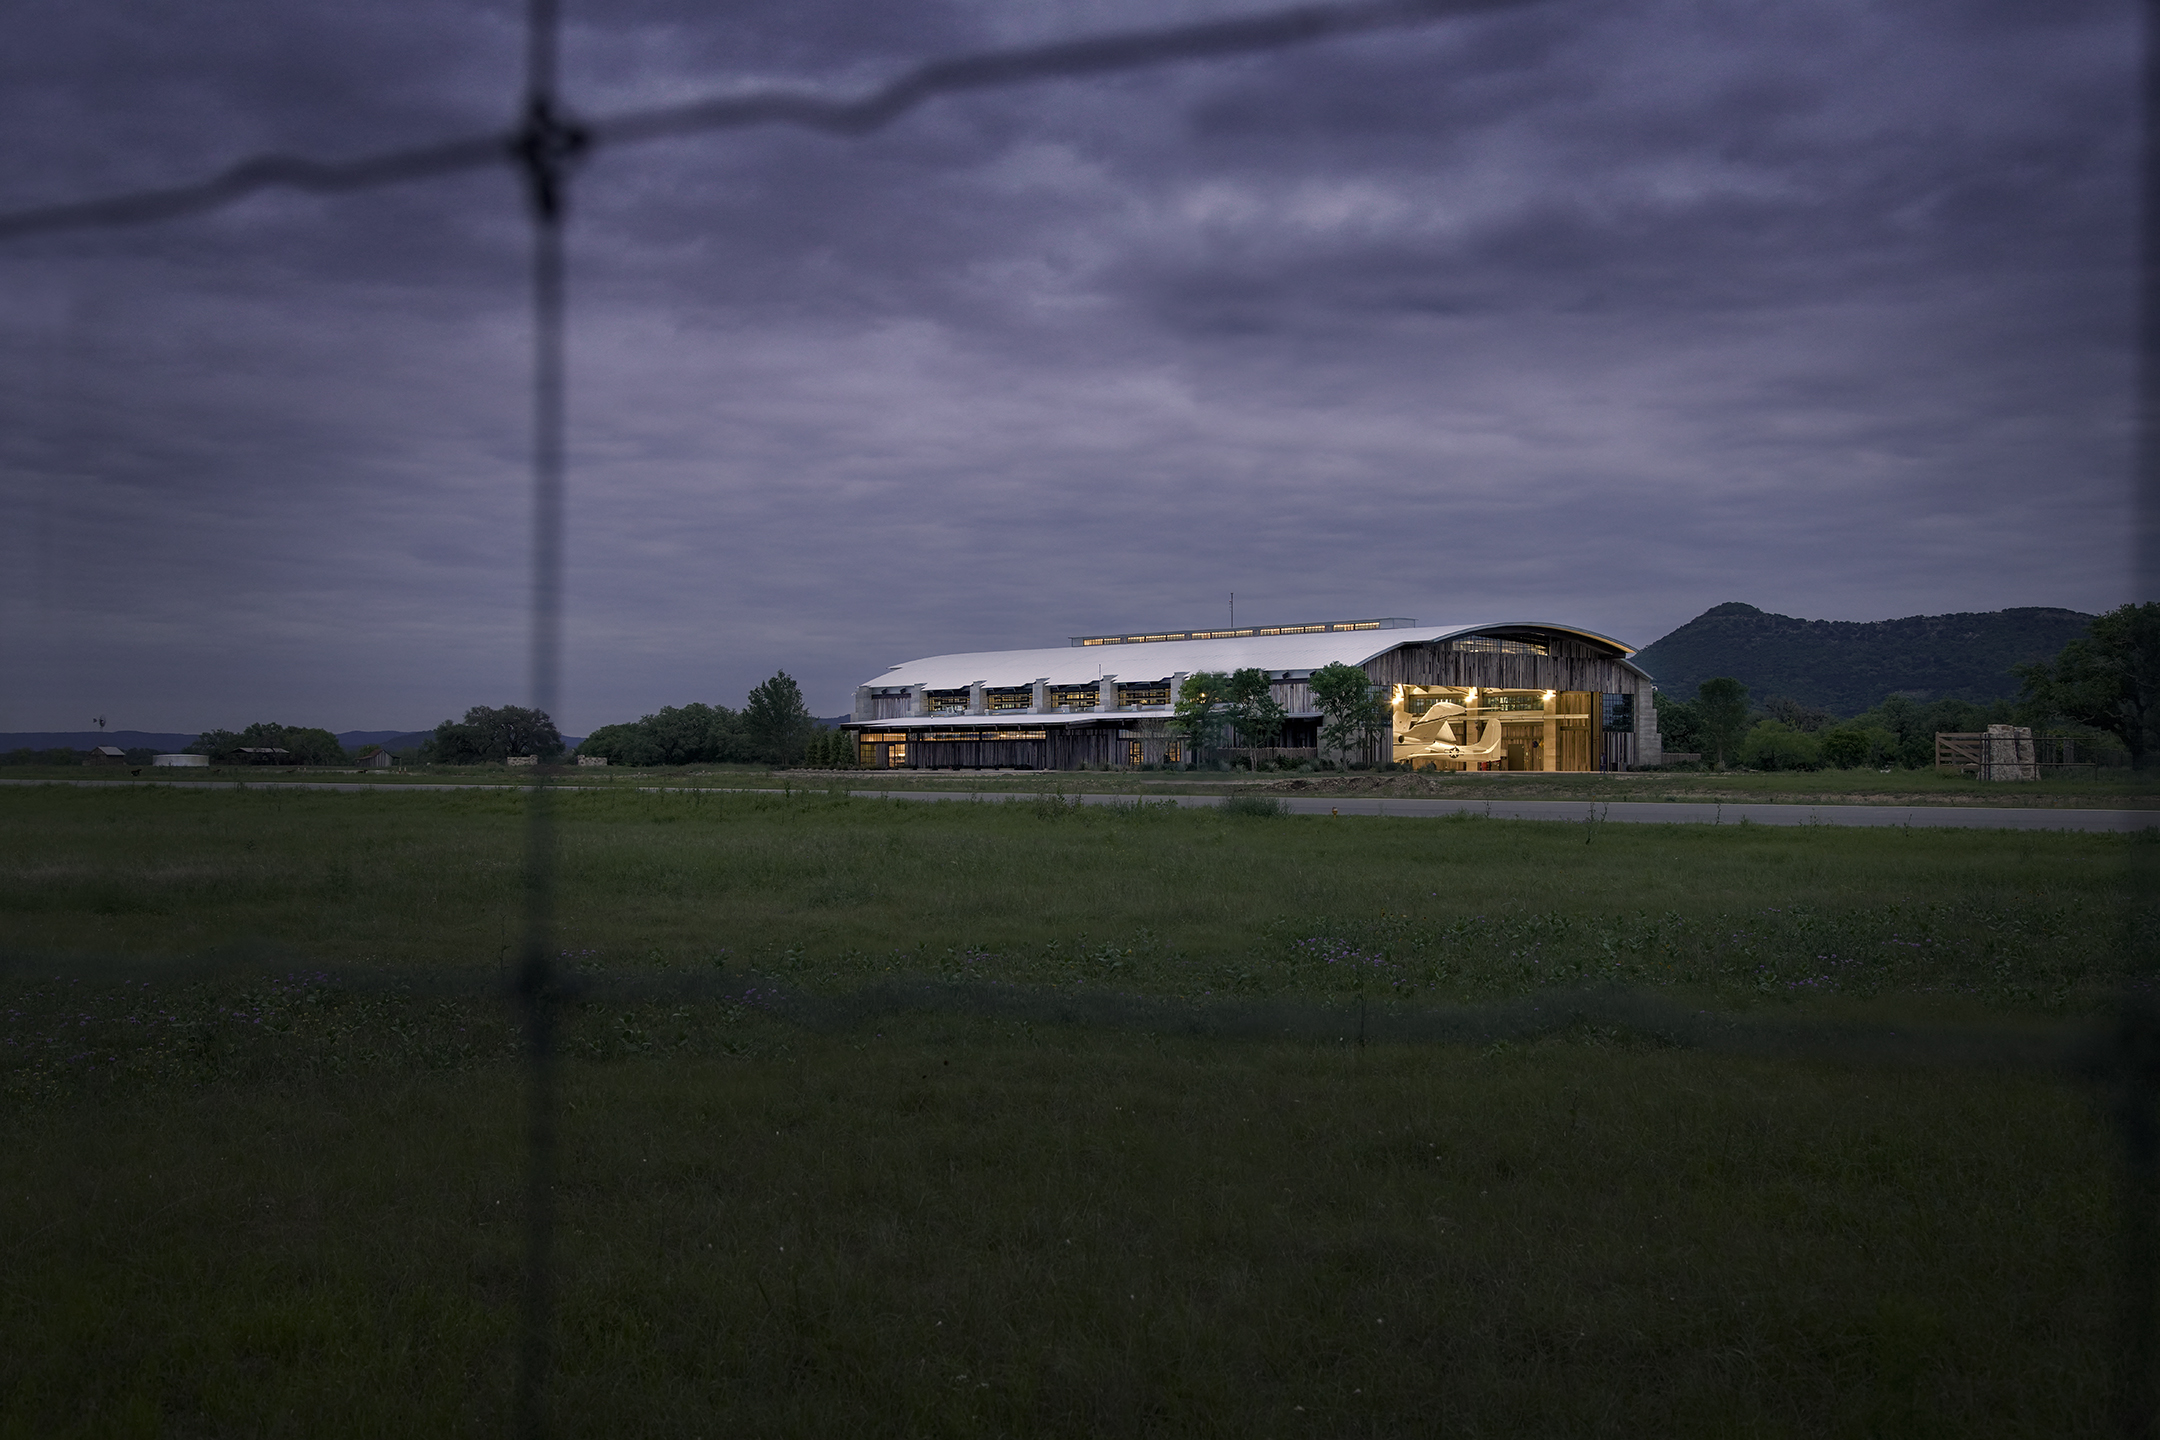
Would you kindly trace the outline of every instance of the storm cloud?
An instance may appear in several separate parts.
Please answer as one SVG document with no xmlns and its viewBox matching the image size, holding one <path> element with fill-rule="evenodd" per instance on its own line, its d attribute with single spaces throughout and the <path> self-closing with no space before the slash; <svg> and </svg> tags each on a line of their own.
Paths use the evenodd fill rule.
<svg viewBox="0 0 2160 1440">
<path fill-rule="evenodd" d="M 1833 620 L 2046 604 L 2096 610 L 2132 599 L 2128 547 L 2137 15 L 2128 4 L 1546 2 L 1271 53 L 945 97 L 859 139 L 771 127 L 601 150 L 577 174 L 571 230 L 571 521 L 564 729 L 575 732 L 690 699 L 728 703 L 784 667 L 825 715 L 885 665 L 926 653 L 1056 644 L 1071 633 L 1222 622 L 1230 591 L 1245 623 L 1390 615 L 1568 620 L 1641 645 L 1721 600 Z M 341 728 L 417 726 L 525 693 L 529 241 L 514 176 L 484 171 L 329 199 L 267 194 L 194 219 L 0 242 L 0 729 L 199 728 L 268 719 Z M 16 7 L 0 100 L 11 146 L 0 209 L 194 180 L 266 148 L 334 158 L 504 127 L 518 100 L 521 6 L 295 3 Z M 854 95 L 935 56 L 1247 12 L 1253 5 L 854 3 L 569 6 L 565 97 L 587 115 L 785 84 Z"/>
</svg>

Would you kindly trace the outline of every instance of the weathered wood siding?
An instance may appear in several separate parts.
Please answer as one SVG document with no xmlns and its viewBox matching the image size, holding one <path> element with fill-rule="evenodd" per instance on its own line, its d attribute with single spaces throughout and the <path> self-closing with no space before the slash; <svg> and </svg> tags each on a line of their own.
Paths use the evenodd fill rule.
<svg viewBox="0 0 2160 1440">
<path fill-rule="evenodd" d="M 1376 683 L 1387 686 L 1398 684 L 1468 686 L 1510 689 L 1635 693 L 1643 684 L 1639 676 L 1614 659 L 1579 641 L 1555 637 L 1549 644 L 1550 655 L 1460 650 L 1445 642 L 1406 645 L 1370 660 L 1364 667 Z"/>
<path fill-rule="evenodd" d="M 1122 726 L 1112 723 L 1100 725 L 1073 725 L 1051 729 L 1049 741 L 1049 769 L 1076 769 L 1082 766 L 1124 766 L 1127 762 L 1127 743 L 1121 734 Z"/>
<path fill-rule="evenodd" d="M 936 740 L 910 740 L 907 745 L 907 754 L 903 769 L 1045 769 L 1045 751 L 1050 742 L 1045 740 L 958 741 Z"/>
</svg>

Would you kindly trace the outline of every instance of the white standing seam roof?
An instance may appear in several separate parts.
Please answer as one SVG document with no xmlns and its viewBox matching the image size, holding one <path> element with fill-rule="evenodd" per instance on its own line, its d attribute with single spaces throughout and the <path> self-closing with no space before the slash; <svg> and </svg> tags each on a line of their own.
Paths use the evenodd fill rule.
<svg viewBox="0 0 2160 1440">
<path fill-rule="evenodd" d="M 990 688 L 1026 687 L 1041 678 L 1053 686 L 1091 684 L 1111 676 L 1126 684 L 1161 680 L 1176 674 L 1256 668 L 1300 678 L 1332 662 L 1361 665 L 1398 647 L 1496 630 L 1541 630 L 1577 636 L 1615 647 L 1625 656 L 1634 654 L 1633 648 L 1581 627 L 1548 622 L 1508 620 L 1457 625 L 1091 646 L 1072 646 L 931 656 L 902 663 L 863 683 L 874 690 L 921 686 L 933 690 L 956 690 L 979 682 Z"/>
</svg>

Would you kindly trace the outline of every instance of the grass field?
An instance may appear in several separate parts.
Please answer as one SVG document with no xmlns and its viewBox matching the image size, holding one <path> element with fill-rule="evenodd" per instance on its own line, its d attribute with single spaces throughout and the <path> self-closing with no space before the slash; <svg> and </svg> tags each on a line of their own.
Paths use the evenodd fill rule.
<svg viewBox="0 0 2160 1440">
<path fill-rule="evenodd" d="M 1213 1039 L 922 1014 L 806 1032 L 752 1003 L 581 1003 L 568 1020 L 556 1413 L 566 1434 L 2073 1434 L 2103 1423 L 2109 1336 L 2110 1149 L 2090 1093 L 2043 1074 L 1828 1064 L 1700 1053 L 1594 1027 L 1517 1045 L 1423 1047 Z M 0 1041 L 0 1435 L 488 1432 L 504 1425 L 517 1299 L 519 1171 L 514 1027 L 501 1005 L 428 976 L 489 977 L 516 946 L 522 799 L 512 791 L 400 796 L 18 788 L 0 792 L 0 943 L 10 958 Z M 757 974 L 814 993 L 905 975 L 1082 991 L 1420 1008 L 1620 983 L 1725 1012 L 2021 1026 L 2094 1016 L 2150 947 L 2149 840 L 2109 835 L 1572 825 L 850 801 L 823 794 L 562 796 L 564 960 L 590 974 Z"/>
</svg>

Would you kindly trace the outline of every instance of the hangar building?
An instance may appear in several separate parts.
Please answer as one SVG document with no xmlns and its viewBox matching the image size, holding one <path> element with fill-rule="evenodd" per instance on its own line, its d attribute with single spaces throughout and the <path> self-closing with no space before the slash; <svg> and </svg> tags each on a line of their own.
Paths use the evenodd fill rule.
<svg viewBox="0 0 2160 1440">
<path fill-rule="evenodd" d="M 1189 674 L 1256 668 L 1267 672 L 1275 699 L 1290 717 L 1275 750 L 1318 758 L 1321 717 L 1307 685 L 1313 671 L 1336 661 L 1361 667 L 1388 699 L 1392 725 L 1381 755 L 1431 769 L 1590 771 L 1655 766 L 1662 760 L 1649 675 L 1631 663 L 1632 648 L 1583 628 L 1544 622 L 1514 621 L 1423 627 L 1405 617 L 1295 625 L 1073 637 L 1066 647 L 943 655 L 908 661 L 858 687 L 849 722 L 862 764 L 871 768 L 1056 770 L 1172 764 L 1190 759 L 1171 720 L 1179 688 Z"/>
</svg>

